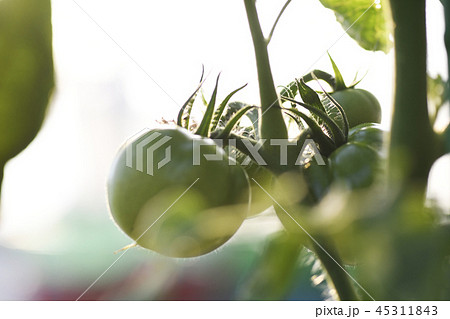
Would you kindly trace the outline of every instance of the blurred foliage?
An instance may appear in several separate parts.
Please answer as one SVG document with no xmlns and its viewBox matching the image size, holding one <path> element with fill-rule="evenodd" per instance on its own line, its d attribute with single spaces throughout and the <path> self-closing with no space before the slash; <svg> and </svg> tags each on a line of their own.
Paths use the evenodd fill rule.
<svg viewBox="0 0 450 319">
<path fill-rule="evenodd" d="M 427 79 L 428 97 L 428 104 L 430 119 L 431 123 L 434 124 L 440 110 L 447 100 L 448 96 L 448 90 L 446 81 L 445 81 L 440 74 L 435 77 L 428 75 Z"/>
<path fill-rule="evenodd" d="M 247 278 L 241 289 L 239 298 L 245 300 L 279 300 L 285 298 L 287 292 L 294 284 L 292 280 L 302 246 L 296 239 L 284 231 L 282 231 L 271 236 L 267 241 L 266 245 L 262 254 L 255 266 L 253 271 Z"/>
<path fill-rule="evenodd" d="M 337 20 L 342 26 L 346 33 L 356 41 L 363 49 L 374 51 L 380 50 L 386 53 L 392 48 L 392 42 L 389 38 L 389 31 L 386 16 L 386 9 L 388 5 L 387 1 L 359 0 L 349 0 L 345 1 L 337 0 L 319 0 L 325 7 L 334 11 Z"/>
<path fill-rule="evenodd" d="M 49 0 L 2 0 L 0 4 L 0 172 L 8 159 L 12 158 L 25 148 L 34 138 L 38 132 L 43 122 L 54 83 L 52 47 L 51 6 Z"/>
</svg>

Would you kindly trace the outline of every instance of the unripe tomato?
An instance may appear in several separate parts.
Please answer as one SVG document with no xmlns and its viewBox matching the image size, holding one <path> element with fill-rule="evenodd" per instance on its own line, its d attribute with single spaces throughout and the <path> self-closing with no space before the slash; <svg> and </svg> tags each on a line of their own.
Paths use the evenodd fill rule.
<svg viewBox="0 0 450 319">
<path fill-rule="evenodd" d="M 351 142 L 342 146 L 332 153 L 330 157 L 331 167 L 334 181 L 342 183 L 353 189 L 357 189 L 370 186 L 375 180 L 380 167 L 380 155 L 375 149 L 367 145 L 355 142 Z"/>
<path fill-rule="evenodd" d="M 381 123 L 381 107 L 375 96 L 371 93 L 362 89 L 350 89 L 352 88 L 333 92 L 331 95 L 343 108 L 348 120 L 350 128 L 363 123 Z"/>
<path fill-rule="evenodd" d="M 329 160 L 326 158 L 324 158 L 325 162 L 325 165 L 319 165 L 314 159 L 308 163 L 302 168 L 305 180 L 307 184 L 309 192 L 316 203 L 322 199 L 327 193 L 332 182 L 332 173 L 331 175 Z"/>
<path fill-rule="evenodd" d="M 239 165 L 230 165 L 229 158 L 224 151 L 210 139 L 196 136 L 181 128 L 152 129 L 125 143 L 120 150 L 113 164 L 107 185 L 108 198 L 111 215 L 119 227 L 139 245 L 167 256 L 176 257 L 192 257 L 208 253 L 225 243 L 237 230 L 247 215 L 249 203 L 249 184 L 247 175 Z M 138 150 L 143 147 L 141 143 L 145 144 L 145 150 L 154 147 L 152 161 L 148 161 L 148 152 L 141 152 L 143 162 L 154 166 L 153 175 L 148 174 L 148 168 L 142 172 L 133 167 L 129 167 L 130 161 L 134 165 L 138 159 Z M 194 164 L 195 143 L 201 143 L 199 165 Z M 204 154 L 217 154 L 219 159 L 205 160 Z M 168 146 L 172 158 L 164 165 L 160 165 L 167 158 Z M 156 148 L 157 143 L 164 138 L 168 141 Z M 151 135 L 156 133 L 157 139 L 147 142 Z M 127 163 L 127 151 L 129 157 Z"/>
<path fill-rule="evenodd" d="M 356 142 L 367 145 L 373 148 L 378 151 L 381 151 L 385 142 L 387 137 L 387 133 L 381 129 L 378 125 L 371 123 L 362 124 L 352 128 L 349 132 L 348 142 Z"/>
</svg>

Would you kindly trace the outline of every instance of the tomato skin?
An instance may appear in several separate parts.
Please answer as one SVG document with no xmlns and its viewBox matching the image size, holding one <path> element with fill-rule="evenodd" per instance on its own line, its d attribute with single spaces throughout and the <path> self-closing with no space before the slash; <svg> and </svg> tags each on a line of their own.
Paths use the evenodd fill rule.
<svg viewBox="0 0 450 319">
<path fill-rule="evenodd" d="M 249 184 L 247 175 L 239 165 L 229 165 L 228 155 L 211 140 L 194 135 L 181 128 L 171 128 L 169 129 L 155 129 L 140 135 L 122 146 L 113 164 L 107 185 L 108 200 L 111 214 L 118 226 L 141 246 L 171 257 L 191 257 L 205 254 L 224 244 L 238 229 L 248 213 L 249 198 L 248 193 Z M 153 159 L 156 164 L 166 157 L 166 148 L 171 147 L 171 160 L 164 166 L 153 172 L 153 176 L 146 174 L 126 165 L 126 157 L 127 149 L 134 149 L 135 145 L 153 133 L 159 133 L 163 137 L 171 137 L 167 143 L 153 152 Z M 202 156 L 200 165 L 193 165 L 194 141 L 209 144 L 200 148 Z M 206 160 L 202 154 L 220 154 L 221 159 L 216 161 Z M 136 152 L 133 152 L 133 163 L 136 163 Z"/>
<path fill-rule="evenodd" d="M 351 128 L 363 123 L 381 123 L 381 107 L 375 96 L 371 93 L 362 89 L 346 89 L 331 93 L 331 95 L 343 108 L 348 120 L 350 129 Z"/>
<path fill-rule="evenodd" d="M 330 168 L 330 164 L 328 159 L 324 157 L 325 165 L 320 165 L 314 160 L 306 164 L 303 168 L 303 172 L 306 184 L 307 182 L 309 192 L 316 203 L 322 199 L 328 191 L 330 186 L 332 182 L 332 174 Z"/>
<path fill-rule="evenodd" d="M 378 125 L 371 123 L 366 124 L 362 124 L 359 126 L 352 128 L 349 132 L 348 142 L 356 142 L 367 145 L 373 148 L 378 151 L 382 150 L 384 145 L 387 138 L 387 133 L 381 129 Z"/>
<path fill-rule="evenodd" d="M 347 185 L 350 189 L 358 189 L 370 186 L 375 181 L 377 173 L 379 169 L 380 155 L 374 148 L 364 144 L 356 142 L 352 142 L 342 146 L 332 153 L 330 157 L 331 167 L 334 181 Z"/>
</svg>

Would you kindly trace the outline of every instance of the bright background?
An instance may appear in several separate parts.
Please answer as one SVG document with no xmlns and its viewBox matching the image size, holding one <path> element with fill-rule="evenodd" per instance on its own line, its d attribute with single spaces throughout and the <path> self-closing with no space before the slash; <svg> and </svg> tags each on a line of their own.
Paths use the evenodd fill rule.
<svg viewBox="0 0 450 319">
<path fill-rule="evenodd" d="M 204 89 L 210 95 L 216 74 L 222 72 L 218 99 L 245 83 L 250 84 L 235 97 L 257 105 L 259 98 L 253 49 L 242 1 L 172 0 L 160 1 L 62 0 L 53 2 L 54 52 L 57 80 L 57 86 L 44 127 L 31 145 L 7 165 L 4 180 L 0 229 L 0 299 L 71 299 L 75 298 L 117 258 L 112 252 L 132 242 L 110 221 L 104 188 L 109 168 L 119 146 L 130 136 L 162 119 L 170 120 L 175 118 L 179 108 L 196 87 L 203 63 L 209 76 Z M 351 83 L 357 71 L 360 77 L 367 73 L 359 87 L 368 89 L 377 96 L 383 107 L 383 127 L 388 128 L 390 123 L 393 77 L 393 54 L 374 53 L 363 50 L 349 37 L 335 20 L 333 12 L 322 7 L 317 0 L 294 0 L 286 11 L 274 35 L 270 48 L 270 56 L 276 84 L 283 85 L 315 68 L 331 72 L 331 67 L 326 53 L 327 49 L 340 67 L 347 83 Z M 222 258 L 249 258 L 257 253 L 266 234 L 281 227 L 269 213 L 262 217 L 247 221 L 228 247 L 217 253 L 191 261 L 173 261 L 136 248 L 127 255 L 96 285 L 114 285 L 114 278 L 127 278 L 119 295 L 98 293 L 90 298 L 162 298 L 161 291 L 177 284 L 175 273 L 189 272 L 208 279 L 208 272 L 194 273 L 198 265 L 219 265 Z M 442 8 L 438 0 L 428 0 L 429 71 L 431 75 L 441 74 L 446 78 L 446 56 L 443 41 L 444 26 Z M 259 0 L 258 4 L 263 27 L 268 32 L 285 0 Z M 450 206 L 448 178 L 441 174 L 434 177 L 430 192 L 449 210 Z M 439 162 L 442 167 L 449 166 L 448 158 Z"/>
</svg>

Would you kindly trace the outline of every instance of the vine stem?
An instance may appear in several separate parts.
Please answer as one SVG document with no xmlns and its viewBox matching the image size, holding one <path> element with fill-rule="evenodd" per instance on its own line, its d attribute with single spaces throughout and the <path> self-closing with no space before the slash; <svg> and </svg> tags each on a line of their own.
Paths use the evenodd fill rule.
<svg viewBox="0 0 450 319">
<path fill-rule="evenodd" d="M 1 203 L 1 199 L 2 187 L 2 183 L 4 175 L 4 171 L 5 163 L 1 162 L 0 163 L 0 205 Z"/>
<path fill-rule="evenodd" d="M 355 293 L 354 288 L 353 288 L 348 275 L 347 275 L 339 265 L 343 264 L 339 257 L 334 248 L 324 237 L 316 239 L 320 242 L 320 246 L 312 241 L 314 251 L 321 262 L 327 273 L 336 291 L 338 296 L 341 301 L 355 301 L 359 300 Z M 322 250 L 326 248 L 326 252 Z M 332 257 L 331 259 L 330 254 Z"/>
<path fill-rule="evenodd" d="M 269 35 L 266 41 L 267 43 L 268 44 L 269 44 L 272 38 L 277 25 L 280 19 L 287 7 L 291 2 L 293 0 L 287 0 L 287 1 L 283 7 L 282 8 L 274 23 Z"/>
<path fill-rule="evenodd" d="M 450 83 L 450 0 L 442 0 L 442 3 L 444 7 L 445 25 L 445 31 L 444 40 L 446 48 L 447 54 L 448 79 L 447 84 L 449 87 Z"/>
<path fill-rule="evenodd" d="M 287 139 L 288 137 L 286 125 L 284 121 L 280 106 L 280 101 L 276 91 L 270 65 L 267 47 L 267 40 L 263 34 L 257 13 L 255 0 L 244 0 L 246 10 L 255 52 L 257 67 L 261 103 L 260 116 L 260 137 L 263 139 Z"/>
<path fill-rule="evenodd" d="M 395 27 L 394 31 L 395 45 L 395 88 L 394 109 L 391 130 L 389 165 L 389 175 L 391 183 L 399 183 L 403 185 L 416 184 L 424 193 L 430 168 L 436 157 L 435 137 L 429 119 L 427 104 L 426 50 L 427 46 L 426 37 L 425 0 L 390 0 L 392 15 Z M 403 176 L 398 176 L 400 171 Z M 406 165 L 406 170 L 402 171 Z"/>
</svg>

